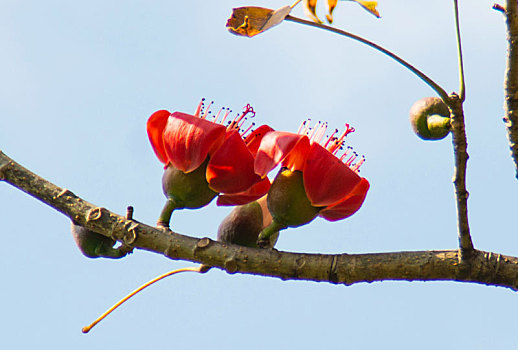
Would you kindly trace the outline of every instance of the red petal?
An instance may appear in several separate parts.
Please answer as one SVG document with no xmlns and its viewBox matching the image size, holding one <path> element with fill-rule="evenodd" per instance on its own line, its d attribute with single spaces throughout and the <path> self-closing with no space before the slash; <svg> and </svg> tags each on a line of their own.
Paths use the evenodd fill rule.
<svg viewBox="0 0 518 350">
<path fill-rule="evenodd" d="M 283 162 L 283 166 L 287 166 L 292 170 L 301 170 L 309 147 L 309 140 L 307 136 L 287 132 L 273 131 L 266 134 L 262 140 L 256 155 L 255 164 L 255 172 L 263 177 L 271 170 L 276 167 L 279 163 Z M 284 161 L 286 157 L 289 161 Z M 289 153 L 293 151 L 293 155 Z"/>
<path fill-rule="evenodd" d="M 261 141 L 266 134 L 267 133 L 271 131 L 274 131 L 274 129 L 267 125 L 261 125 L 252 132 L 246 137 L 244 141 L 252 155 L 255 157 L 259 148 Z"/>
<path fill-rule="evenodd" d="M 158 158 L 161 162 L 165 164 L 168 162 L 166 153 L 164 148 L 163 137 L 163 132 L 167 123 L 170 112 L 166 110 L 159 110 L 151 115 L 147 122 L 147 133 L 153 149 Z"/>
<path fill-rule="evenodd" d="M 209 161 L 206 174 L 209 185 L 211 189 L 217 192 L 229 194 L 241 192 L 246 190 L 261 178 L 254 172 L 254 159 L 237 130 L 231 130 L 227 135 L 224 142 L 212 155 Z"/>
<path fill-rule="evenodd" d="M 226 195 L 220 195 L 217 200 L 217 205 L 221 206 L 232 205 L 243 205 L 258 199 L 265 195 L 268 191 L 270 187 L 270 182 L 268 178 L 265 178 L 255 184 L 247 190 L 236 194 Z"/>
<path fill-rule="evenodd" d="M 178 112 L 174 112 L 169 118 L 164 133 L 164 147 L 169 161 L 178 169 L 184 172 L 188 173 L 198 168 L 206 159 L 208 155 L 216 150 L 224 140 L 226 127 L 194 116 Z"/>
<path fill-rule="evenodd" d="M 328 206 L 343 200 L 354 188 L 360 181 L 361 177 L 353 171 L 341 161 L 327 150 L 317 143 L 312 143 L 306 161 L 303 172 L 303 176 L 306 193 L 312 205 L 317 207 L 324 206 Z"/>
<path fill-rule="evenodd" d="M 346 199 L 339 203 L 324 209 L 320 211 L 319 216 L 320 216 L 329 221 L 335 221 L 343 219 L 348 217 L 355 213 L 359 209 L 363 203 L 370 185 L 366 179 L 362 178 L 360 182 L 353 190 Z"/>
</svg>

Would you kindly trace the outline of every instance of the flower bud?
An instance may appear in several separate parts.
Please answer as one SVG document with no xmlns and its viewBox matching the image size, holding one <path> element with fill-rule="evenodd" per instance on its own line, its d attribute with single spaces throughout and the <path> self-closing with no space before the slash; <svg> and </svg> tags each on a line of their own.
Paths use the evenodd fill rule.
<svg viewBox="0 0 518 350">
<path fill-rule="evenodd" d="M 439 97 L 427 97 L 419 100 L 410 108 L 410 120 L 413 130 L 421 139 L 428 140 L 439 140 L 445 138 L 449 133 L 451 128 L 450 121 L 450 112 L 448 106 Z"/>
<path fill-rule="evenodd" d="M 122 245 L 116 248 L 113 247 L 117 242 L 113 239 L 87 229 L 84 227 L 72 222 L 71 227 L 71 231 L 74 239 L 78 247 L 85 256 L 89 258 L 98 258 L 100 257 L 117 259 L 123 257 L 132 251 L 132 248 Z"/>
<path fill-rule="evenodd" d="M 271 224 L 272 218 L 266 206 L 266 198 L 263 197 L 258 200 L 245 205 L 236 206 L 226 218 L 221 223 L 218 229 L 218 233 L 217 237 L 218 241 L 245 246 L 258 248 L 257 239 L 261 231 L 266 227 Z M 267 246 L 273 249 L 278 237 L 278 232 L 270 236 Z"/>
</svg>

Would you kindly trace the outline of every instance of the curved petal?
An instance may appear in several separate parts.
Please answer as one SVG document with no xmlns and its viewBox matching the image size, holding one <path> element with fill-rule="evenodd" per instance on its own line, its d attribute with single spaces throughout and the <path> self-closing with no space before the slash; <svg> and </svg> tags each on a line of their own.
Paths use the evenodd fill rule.
<svg viewBox="0 0 518 350">
<path fill-rule="evenodd" d="M 227 194 L 220 195 L 217 200 L 217 206 L 239 205 L 243 205 L 258 199 L 264 196 L 268 191 L 270 187 L 270 182 L 268 178 L 265 178 L 255 184 L 246 191 L 235 194 L 225 195 Z"/>
<path fill-rule="evenodd" d="M 158 158 L 161 162 L 165 164 L 168 162 L 166 153 L 164 147 L 163 138 L 163 134 L 170 112 L 166 110 L 159 110 L 151 115 L 147 122 L 147 133 L 153 149 Z"/>
<path fill-rule="evenodd" d="M 363 177 L 360 182 L 346 198 L 346 199 L 338 203 L 331 206 L 320 211 L 319 216 L 320 216 L 329 221 L 335 221 L 343 219 L 348 217 L 355 213 L 362 205 L 366 196 L 368 190 L 370 186 L 368 181 Z"/>
<path fill-rule="evenodd" d="M 211 156 L 207 167 L 206 176 L 210 188 L 217 192 L 229 194 L 241 192 L 246 190 L 261 178 L 254 172 L 254 159 L 237 130 L 233 130 L 228 132 L 224 142 Z"/>
<path fill-rule="evenodd" d="M 268 133 L 263 137 L 255 158 L 255 172 L 262 177 L 264 176 L 281 162 L 292 170 L 302 170 L 309 145 L 309 140 L 307 136 L 287 132 L 273 131 Z M 289 153 L 293 151 L 293 155 Z"/>
<path fill-rule="evenodd" d="M 174 112 L 168 119 L 164 134 L 164 146 L 166 155 L 171 164 L 183 172 L 188 173 L 196 169 L 206 160 L 207 156 L 213 152 L 221 145 L 224 140 L 226 129 L 224 126 L 194 116 L 178 112 Z"/>
<path fill-rule="evenodd" d="M 273 131 L 274 131 L 274 129 L 267 125 L 261 125 L 250 133 L 249 135 L 245 137 L 244 141 L 252 155 L 255 157 L 259 148 L 261 142 L 263 138 L 268 132 Z"/>
<path fill-rule="evenodd" d="M 303 172 L 304 186 L 308 197 L 312 205 L 317 207 L 324 206 L 328 206 L 343 200 L 354 188 L 362 178 L 353 171 L 341 161 L 327 150 L 317 143 L 312 143 L 306 161 Z"/>
</svg>

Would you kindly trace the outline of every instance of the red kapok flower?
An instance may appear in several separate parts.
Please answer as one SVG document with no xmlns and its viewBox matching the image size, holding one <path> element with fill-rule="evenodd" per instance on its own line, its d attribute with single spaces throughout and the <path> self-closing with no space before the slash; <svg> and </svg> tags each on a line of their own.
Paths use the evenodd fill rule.
<svg viewBox="0 0 518 350">
<path fill-rule="evenodd" d="M 337 138 L 338 129 L 326 138 L 327 123 L 319 123 L 315 128 L 310 129 L 308 123 L 304 121 L 296 134 L 287 132 L 272 131 L 263 137 L 255 159 L 255 169 L 257 174 L 264 176 L 279 164 L 283 167 L 273 182 L 268 194 L 268 207 L 274 219 L 273 224 L 262 232 L 259 239 L 266 240 L 270 233 L 289 227 L 296 227 L 310 222 L 318 215 L 329 221 L 337 221 L 348 217 L 355 213 L 362 205 L 369 187 L 369 182 L 358 175 L 359 167 L 364 163 L 364 157 L 358 158 L 357 154 L 349 147 L 338 157 L 338 153 L 343 149 L 344 138 L 355 129 L 346 124 L 346 130 Z"/>
<path fill-rule="evenodd" d="M 147 121 L 147 131 L 151 144 L 159 160 L 166 165 L 163 180 L 163 189 L 168 199 L 159 220 L 159 225 L 167 227 L 173 210 L 184 208 L 199 208 L 209 203 L 219 194 L 218 205 L 233 205 L 244 204 L 258 199 L 268 191 L 270 184 L 268 179 L 254 173 L 254 158 L 262 138 L 268 132 L 273 130 L 265 124 L 252 131 L 253 123 L 247 130 L 242 130 L 247 115 L 255 116 L 253 108 L 248 104 L 242 113 L 227 122 L 231 110 L 222 108 L 216 115 L 212 116 L 209 110 L 211 103 L 205 110 L 203 99 L 194 115 L 177 112 L 171 113 L 164 110 L 156 111 Z"/>
</svg>

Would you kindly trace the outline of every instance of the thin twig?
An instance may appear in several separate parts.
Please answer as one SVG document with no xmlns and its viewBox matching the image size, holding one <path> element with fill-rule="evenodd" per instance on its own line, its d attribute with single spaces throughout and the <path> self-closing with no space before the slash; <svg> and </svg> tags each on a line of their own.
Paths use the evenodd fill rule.
<svg viewBox="0 0 518 350">
<path fill-rule="evenodd" d="M 353 39 L 369 46 L 393 59 L 400 64 L 409 70 L 421 79 L 427 84 L 445 101 L 448 99 L 448 95 L 445 90 L 426 75 L 415 67 L 392 52 L 371 41 L 346 31 L 311 21 L 289 15 L 284 19 L 286 20 L 322 29 Z"/>
<path fill-rule="evenodd" d="M 462 103 L 465 101 L 465 80 L 464 75 L 463 60 L 461 40 L 460 30 L 459 17 L 458 4 L 458 0 L 454 0 L 455 19 L 456 31 L 457 46 L 458 52 L 458 58 L 459 80 L 459 97 Z"/>
<path fill-rule="evenodd" d="M 474 249 L 471 237 L 468 219 L 467 199 L 469 194 L 466 188 L 466 177 L 467 161 L 469 157 L 467 150 L 467 142 L 465 130 L 464 116 L 462 102 L 458 95 L 452 94 L 448 102 L 451 111 L 452 139 L 454 150 L 455 166 L 453 180 L 455 190 L 457 213 L 459 242 L 461 253 L 461 258 L 466 261 L 471 257 Z"/>
<path fill-rule="evenodd" d="M 518 6 L 516 0 L 506 0 L 506 9 L 504 13 L 506 21 L 507 39 L 508 46 L 507 63 L 505 74 L 504 88 L 505 94 L 505 100 L 504 104 L 505 114 L 504 120 L 507 130 L 509 145 L 512 158 L 515 164 L 516 176 L 518 179 L 518 45 Z"/>
</svg>

